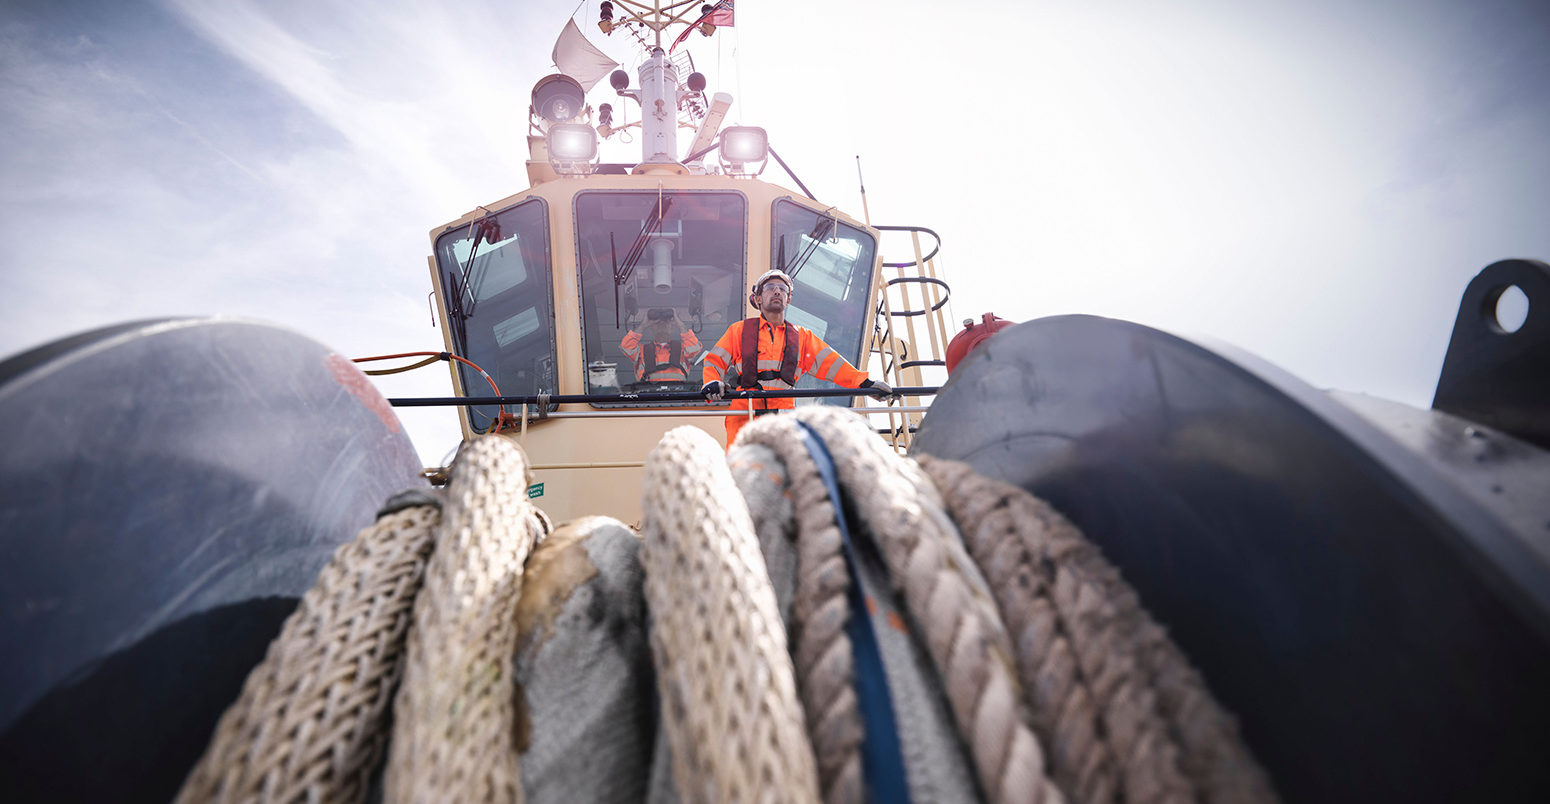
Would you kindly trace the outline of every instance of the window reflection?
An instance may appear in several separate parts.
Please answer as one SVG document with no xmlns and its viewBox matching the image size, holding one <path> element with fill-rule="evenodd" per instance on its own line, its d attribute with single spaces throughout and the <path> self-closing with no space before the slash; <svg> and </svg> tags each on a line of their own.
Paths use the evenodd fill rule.
<svg viewBox="0 0 1550 804">
<path fill-rule="evenodd" d="M 451 231 L 436 240 L 436 256 L 455 352 L 486 370 L 506 395 L 530 395 L 556 392 L 554 314 L 546 213 L 542 200 L 533 200 Z M 461 364 L 458 369 L 465 394 L 486 395 L 493 393 L 482 376 Z M 488 432 L 499 409 L 493 406 L 470 408 L 471 423 L 475 432 Z"/>
<path fill-rule="evenodd" d="M 871 287 L 876 245 L 872 237 L 860 229 L 785 199 L 774 202 L 772 263 L 793 277 L 795 288 L 786 317 L 792 323 L 810 329 L 855 366 L 865 368 L 862 351 L 872 315 L 866 307 Z M 798 400 L 797 405 L 819 403 L 847 406 L 851 400 L 837 397 L 820 400 Z M 806 376 L 797 382 L 798 388 L 815 388 L 829 385 Z"/>
<path fill-rule="evenodd" d="M 703 353 L 722 336 L 731 322 L 742 318 L 746 303 L 743 287 L 747 203 L 741 194 L 718 192 L 649 192 L 590 192 L 578 194 L 575 201 L 584 357 L 588 393 L 605 394 L 641 391 L 698 390 Z"/>
</svg>

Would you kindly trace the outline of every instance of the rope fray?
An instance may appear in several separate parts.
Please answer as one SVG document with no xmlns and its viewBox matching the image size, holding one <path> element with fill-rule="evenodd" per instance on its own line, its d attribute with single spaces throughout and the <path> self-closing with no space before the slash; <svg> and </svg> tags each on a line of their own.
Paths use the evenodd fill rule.
<svg viewBox="0 0 1550 804">
<path fill-rule="evenodd" d="M 1232 717 L 1212 698 L 1197 673 L 1141 606 L 1137 596 L 1091 542 L 1050 506 L 1017 487 L 979 476 L 966 464 L 923 456 L 918 462 L 940 490 L 973 558 L 985 571 L 1016 643 L 1018 672 L 1029 697 L 1036 729 L 1051 750 L 1055 779 L 1078 801 L 1092 802 L 1207 801 L 1257 804 L 1277 800 L 1267 778 L 1242 742 Z"/>
<path fill-rule="evenodd" d="M 720 444 L 696 427 L 680 427 L 669 432 L 646 458 L 642 560 L 645 570 L 645 596 L 653 621 L 650 638 L 675 785 L 684 802 L 817 801 L 818 788 L 813 751 L 805 733 L 785 631 L 748 510 L 731 477 Z"/>
<path fill-rule="evenodd" d="M 296 801 L 362 802 L 384 748 L 389 707 L 403 668 L 404 645 L 415 594 L 419 590 L 441 512 L 435 505 L 418 505 L 387 514 L 339 549 L 287 621 L 261 663 L 249 674 L 239 698 L 224 713 L 208 746 L 177 796 L 177 802 Z"/>
</svg>

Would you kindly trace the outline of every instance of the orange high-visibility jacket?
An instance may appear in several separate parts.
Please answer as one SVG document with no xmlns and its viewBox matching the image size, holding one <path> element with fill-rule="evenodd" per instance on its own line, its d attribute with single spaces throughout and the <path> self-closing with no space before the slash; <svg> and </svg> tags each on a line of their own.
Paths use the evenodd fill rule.
<svg viewBox="0 0 1550 804">
<path fill-rule="evenodd" d="M 673 359 L 671 343 L 642 343 L 643 337 L 641 333 L 631 330 L 621 341 L 621 349 L 635 363 L 637 379 L 649 381 L 686 381 L 689 376 L 686 366 L 692 365 L 701 351 L 701 345 L 697 337 L 692 331 L 686 330 L 681 333 L 681 350 L 677 360 Z M 648 353 L 646 347 L 652 347 L 649 352 L 650 364 L 647 363 Z"/>
<path fill-rule="evenodd" d="M 789 390 L 796 387 L 778 376 L 786 347 L 787 326 L 774 327 L 760 316 L 733 323 L 703 360 L 702 383 L 719 380 L 734 388 L 738 387 L 743 360 L 742 347 L 744 326 L 758 325 L 756 367 L 761 376 L 757 384 L 764 390 Z M 796 377 L 810 375 L 850 388 L 858 387 L 868 376 L 857 369 L 808 329 L 791 325 L 797 335 L 797 356 Z M 789 409 L 795 406 L 794 398 L 753 400 L 739 399 L 730 401 L 733 410 L 748 410 L 750 402 L 754 402 L 754 409 Z"/>
</svg>

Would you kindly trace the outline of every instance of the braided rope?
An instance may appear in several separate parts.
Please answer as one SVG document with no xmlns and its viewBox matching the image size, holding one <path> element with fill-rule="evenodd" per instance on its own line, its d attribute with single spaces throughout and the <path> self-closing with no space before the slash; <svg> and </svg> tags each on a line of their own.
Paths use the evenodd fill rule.
<svg viewBox="0 0 1550 804">
<path fill-rule="evenodd" d="M 815 801 L 818 788 L 812 748 L 805 735 L 784 629 L 748 511 L 732 480 L 719 444 L 698 428 L 681 427 L 667 433 L 646 459 L 642 562 L 646 570 L 645 597 L 653 618 L 651 641 L 676 787 L 684 802 Z"/>
<path fill-rule="evenodd" d="M 1197 674 L 1141 607 L 1137 596 L 1095 547 L 1053 509 L 1020 488 L 981 477 L 965 464 L 922 456 L 918 462 L 941 489 L 973 555 L 990 577 L 1000 604 L 1017 637 L 1019 669 L 1033 699 L 1034 714 L 1056 747 L 1057 778 L 1071 779 L 1086 801 L 1111 801 L 1116 783 L 1126 801 L 1274 802 L 1269 783 L 1240 740 L 1234 722 L 1210 696 Z"/>
<path fill-rule="evenodd" d="M 415 604 L 403 682 L 395 703 L 393 734 L 383 799 L 390 802 L 458 801 L 462 802 L 521 801 L 515 733 L 513 662 L 516 641 L 515 616 L 525 559 L 543 531 L 543 522 L 526 500 L 527 464 L 519 447 L 504 437 L 484 437 L 465 443 L 454 464 L 439 544 L 426 569 L 424 587 Z"/>
<path fill-rule="evenodd" d="M 1014 674 L 1015 654 L 987 586 L 967 555 L 934 487 L 914 464 L 899 457 L 855 413 L 814 405 L 794 414 L 821 434 L 834 460 L 841 483 L 850 491 L 859 514 L 877 543 L 893 583 L 901 590 L 907 610 L 942 679 L 961 735 L 969 748 L 981 784 L 991 802 L 1062 802 L 1062 792 L 1046 777 L 1044 752 L 1028 725 L 1018 681 Z"/>
<path fill-rule="evenodd" d="M 388 709 L 402 669 L 403 647 L 415 593 L 419 589 L 440 511 L 429 505 L 405 509 L 382 518 L 339 549 L 286 622 L 261 663 L 249 674 L 239 698 L 221 717 L 209 746 L 180 790 L 177 802 L 298 801 L 362 802 L 366 799 L 369 781 L 383 750 Z"/>
<path fill-rule="evenodd" d="M 816 756 L 823 800 L 828 804 L 865 801 L 861 759 L 861 745 L 864 731 L 855 692 L 852 647 L 845 630 L 850 611 L 846 596 L 849 585 L 835 507 L 816 465 L 795 431 L 797 423 L 768 416 L 773 425 L 762 427 L 747 426 L 729 459 L 735 464 L 745 445 L 761 445 L 771 450 L 784 467 L 793 504 L 797 541 L 796 589 L 793 596 L 791 631 L 796 672 L 808 733 Z M 757 470 L 744 483 L 760 481 Z M 751 491 L 743 484 L 744 497 Z"/>
</svg>

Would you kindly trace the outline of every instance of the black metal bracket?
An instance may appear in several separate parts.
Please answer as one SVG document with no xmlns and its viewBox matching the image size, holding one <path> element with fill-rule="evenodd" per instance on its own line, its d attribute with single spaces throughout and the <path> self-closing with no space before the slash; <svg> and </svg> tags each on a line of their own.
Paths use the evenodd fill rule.
<svg viewBox="0 0 1550 804">
<path fill-rule="evenodd" d="M 1481 270 L 1465 289 L 1431 408 L 1475 421 L 1550 450 L 1550 265 L 1538 260 L 1510 259 L 1494 263 Z M 1527 318 L 1519 328 L 1509 333 L 1497 319 L 1497 304 L 1504 292 L 1515 286 L 1528 298 Z"/>
</svg>

